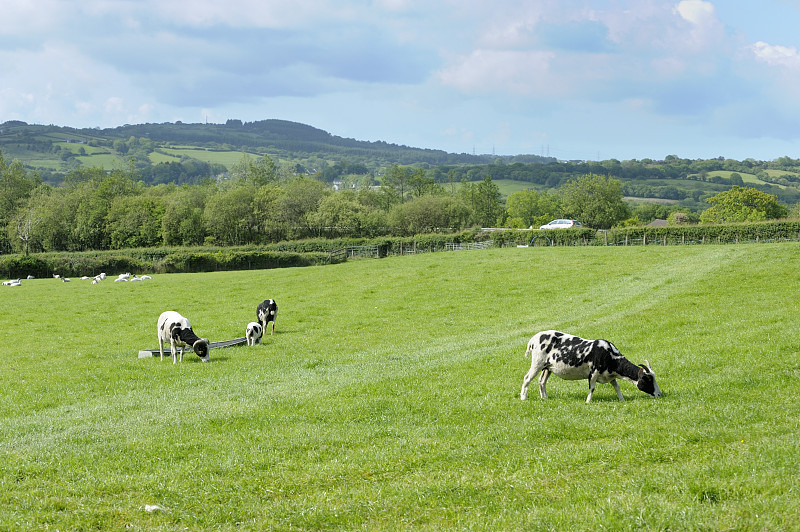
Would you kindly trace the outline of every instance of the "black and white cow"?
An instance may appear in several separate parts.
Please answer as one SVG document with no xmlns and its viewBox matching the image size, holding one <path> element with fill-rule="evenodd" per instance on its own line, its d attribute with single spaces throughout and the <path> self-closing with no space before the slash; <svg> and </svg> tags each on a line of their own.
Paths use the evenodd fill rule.
<svg viewBox="0 0 800 532">
<path fill-rule="evenodd" d="M 199 338 L 193 331 L 188 319 L 173 311 L 165 311 L 159 316 L 158 323 L 158 331 L 159 349 L 162 362 L 164 354 L 163 347 L 164 342 L 169 342 L 173 361 L 173 365 L 177 358 L 177 347 L 180 347 L 180 361 L 182 362 L 184 350 L 187 346 L 191 346 L 195 353 L 200 357 L 203 362 L 208 362 L 210 358 L 209 353 L 209 342 L 207 339 Z"/>
<path fill-rule="evenodd" d="M 274 334 L 276 318 L 277 318 L 277 305 L 274 299 L 268 299 L 257 305 L 257 319 L 262 326 L 265 333 L 267 327 L 267 323 L 271 321 L 272 325 L 271 334 Z"/>
<path fill-rule="evenodd" d="M 525 355 L 531 357 L 531 368 L 524 378 L 520 398 L 526 400 L 529 383 L 541 372 L 539 379 L 540 398 L 546 399 L 547 395 L 545 385 L 551 373 L 567 380 L 576 380 L 589 379 L 589 392 L 586 402 L 590 403 L 596 383 L 612 383 L 620 401 L 624 400 L 616 379 L 624 378 L 635 383 L 638 389 L 654 397 L 659 397 L 661 392 L 656 382 L 654 373 L 649 366 L 633 364 L 624 357 L 614 345 L 604 339 L 589 340 L 561 332 L 551 330 L 538 333 L 529 341 Z"/>
<path fill-rule="evenodd" d="M 247 345 L 252 346 L 260 342 L 263 334 L 263 329 L 262 325 L 258 322 L 250 322 L 246 328 L 246 332 L 245 337 L 247 341 Z"/>
</svg>

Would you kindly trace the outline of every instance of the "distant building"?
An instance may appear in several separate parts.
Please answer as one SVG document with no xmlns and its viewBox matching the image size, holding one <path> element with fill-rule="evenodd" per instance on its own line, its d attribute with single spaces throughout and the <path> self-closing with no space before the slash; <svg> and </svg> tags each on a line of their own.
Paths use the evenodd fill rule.
<svg viewBox="0 0 800 532">
<path fill-rule="evenodd" d="M 647 224 L 648 227 L 665 227 L 669 224 L 667 224 L 667 220 L 661 219 L 656 219 L 651 222 L 651 223 Z"/>
</svg>

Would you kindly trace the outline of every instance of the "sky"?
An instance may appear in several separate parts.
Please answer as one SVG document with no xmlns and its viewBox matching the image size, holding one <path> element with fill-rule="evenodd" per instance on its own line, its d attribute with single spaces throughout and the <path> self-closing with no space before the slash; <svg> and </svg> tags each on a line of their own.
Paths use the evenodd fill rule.
<svg viewBox="0 0 800 532">
<path fill-rule="evenodd" d="M 535 154 L 567 160 L 662 159 L 666 156 L 771 160 L 783 156 L 800 157 L 800 0 L 451 0 L 0 0 L 0 123 L 10 120 L 84 128 L 181 121 L 191 123 L 280 119 L 308 124 L 342 137 L 465 153 L 508 155 Z"/>
</svg>

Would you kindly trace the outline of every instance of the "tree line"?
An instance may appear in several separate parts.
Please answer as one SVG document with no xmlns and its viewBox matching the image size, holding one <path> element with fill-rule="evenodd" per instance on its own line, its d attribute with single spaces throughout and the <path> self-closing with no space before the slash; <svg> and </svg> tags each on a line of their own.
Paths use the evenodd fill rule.
<svg viewBox="0 0 800 532">
<path fill-rule="evenodd" d="M 452 232 L 474 227 L 535 228 L 555 218 L 570 217 L 581 220 L 586 227 L 603 229 L 676 214 L 678 208 L 652 204 L 631 208 L 623 199 L 623 184 L 617 179 L 590 173 L 571 179 L 556 190 L 541 192 L 531 189 L 511 193 L 504 202 L 499 188 L 488 174 L 480 181 L 437 182 L 435 172 L 419 168 L 392 165 L 377 183 L 368 176 L 355 175 L 337 191 L 327 182 L 313 177 L 284 171 L 268 155 L 256 158 L 246 155 L 226 173 L 224 180 L 208 177 L 197 183 L 144 183 L 133 159 L 128 169 L 108 171 L 98 168 L 75 168 L 58 187 L 44 182 L 16 160 L 7 165 L 0 151 L 0 241 L 0 252 L 79 251 L 164 246 L 218 245 L 223 246 L 256 245 L 303 238 L 402 236 L 433 232 Z M 750 194 L 742 200 L 759 208 L 741 219 L 760 219 L 784 216 L 789 210 L 778 206 L 774 196 L 734 186 Z M 717 214 L 730 204 L 718 199 L 708 211 Z M 700 221 L 700 214 L 682 212 L 679 221 Z M 729 216 L 723 213 L 711 221 Z"/>
</svg>

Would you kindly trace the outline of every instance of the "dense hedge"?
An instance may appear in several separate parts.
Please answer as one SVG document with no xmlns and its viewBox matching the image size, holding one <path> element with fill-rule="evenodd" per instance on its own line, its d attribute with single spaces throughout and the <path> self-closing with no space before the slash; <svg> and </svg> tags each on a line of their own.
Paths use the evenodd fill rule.
<svg viewBox="0 0 800 532">
<path fill-rule="evenodd" d="M 530 230 L 518 230 L 496 231 L 492 234 L 496 246 L 527 245 L 556 245 L 560 246 L 583 245 L 648 245 L 659 244 L 666 245 L 734 243 L 788 241 L 800 241 L 800 221 L 773 221 L 768 222 L 710 225 L 693 225 L 681 226 L 617 228 L 606 231 L 597 231 L 590 229 Z"/>
<path fill-rule="evenodd" d="M 306 266 L 329 263 L 331 259 L 330 254 L 321 252 L 305 253 L 262 251 L 237 251 L 222 250 L 214 252 L 186 251 L 174 253 L 166 257 L 156 265 L 156 271 L 167 273 L 264 269 Z"/>
<path fill-rule="evenodd" d="M 328 252 L 302 253 L 220 248 L 215 249 L 203 248 L 192 249 L 184 248 L 160 248 L 156 249 L 137 249 L 108 252 L 46 253 L 26 256 L 18 254 L 0 256 L 0 276 L 8 278 L 26 277 L 30 275 L 37 277 L 48 277 L 57 274 L 68 277 L 93 276 L 103 272 L 113 276 L 123 272 L 142 273 L 166 273 L 261 269 L 328 264 L 334 260 Z"/>
<path fill-rule="evenodd" d="M 0 277 L 15 278 L 28 276 L 49 277 L 55 273 L 65 276 L 97 275 L 103 271 L 112 276 L 122 272 L 143 273 L 165 273 L 263 269 L 328 264 L 342 260 L 331 254 L 333 250 L 356 246 L 377 246 L 379 257 L 410 253 L 444 251 L 447 244 L 469 243 L 492 240 L 495 247 L 519 245 L 652 245 L 738 243 L 753 242 L 800 241 L 800 221 L 776 221 L 771 222 L 713 225 L 619 228 L 604 232 L 589 229 L 469 231 L 453 234 L 428 234 L 409 237 L 387 237 L 372 239 L 315 239 L 286 242 L 257 247 L 251 246 L 225 248 L 209 247 L 183 248 L 143 248 L 115 251 L 64 253 L 44 253 L 32 255 L 0 255 Z"/>
<path fill-rule="evenodd" d="M 625 228 L 613 229 L 604 235 L 598 235 L 599 243 L 611 245 L 691 244 L 734 243 L 786 241 L 800 241 L 800 221 L 774 221 L 769 222 L 711 225 Z"/>
<path fill-rule="evenodd" d="M 495 245 L 499 247 L 517 245 L 533 245 L 537 246 L 544 245 L 572 246 L 577 245 L 590 245 L 594 243 L 598 236 L 597 230 L 585 228 L 573 228 L 571 229 L 527 230 L 518 230 L 496 231 L 492 233 Z"/>
</svg>

